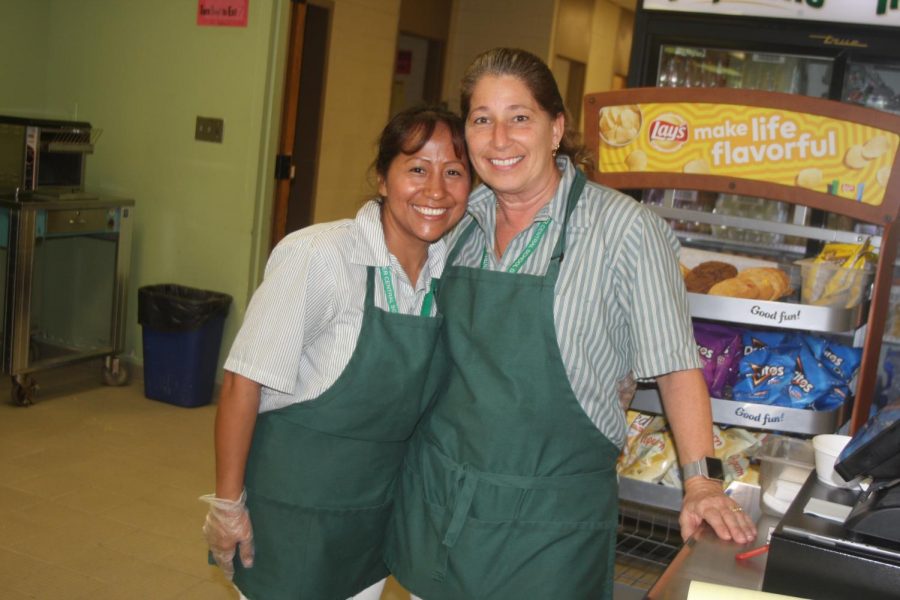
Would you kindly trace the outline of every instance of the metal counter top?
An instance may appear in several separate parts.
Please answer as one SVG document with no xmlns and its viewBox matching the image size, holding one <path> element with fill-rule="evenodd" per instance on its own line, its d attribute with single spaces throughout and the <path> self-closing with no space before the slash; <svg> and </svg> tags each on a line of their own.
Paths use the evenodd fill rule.
<svg viewBox="0 0 900 600">
<path fill-rule="evenodd" d="M 49 196 L 32 196 L 28 200 L 22 201 L 9 196 L 0 196 L 0 207 L 22 210 L 60 210 L 94 208 L 107 208 L 123 206 L 134 206 L 135 202 L 133 199 L 106 196 L 86 195 L 79 197 L 66 197 L 62 198 Z"/>
<path fill-rule="evenodd" d="M 712 529 L 705 525 L 690 539 L 684 545 L 675 558 L 647 595 L 651 600 L 678 600 L 686 598 L 691 581 L 695 580 L 753 590 L 761 590 L 766 566 L 767 554 L 743 560 L 735 560 L 735 554 L 764 545 L 770 531 L 778 524 L 778 519 L 767 515 L 762 515 L 757 523 L 758 532 L 757 539 L 754 543 L 743 545 L 720 540 Z"/>
</svg>

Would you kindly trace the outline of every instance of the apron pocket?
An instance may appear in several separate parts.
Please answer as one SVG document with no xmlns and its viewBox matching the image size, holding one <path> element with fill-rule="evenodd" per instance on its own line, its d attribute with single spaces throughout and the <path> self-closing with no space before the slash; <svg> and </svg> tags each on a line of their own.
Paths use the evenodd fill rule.
<svg viewBox="0 0 900 600">
<path fill-rule="evenodd" d="M 248 597 L 269 600 L 295 600 L 299 598 L 344 600 L 386 576 L 387 570 L 383 561 L 383 549 L 386 526 L 391 513 L 392 502 L 366 509 L 313 509 L 300 507 L 248 493 L 248 507 L 254 531 L 256 554 L 253 568 L 244 570 L 236 563 L 235 583 Z"/>
<path fill-rule="evenodd" d="M 327 509 L 312 511 L 314 516 L 309 523 L 306 542 L 308 549 L 303 566 L 306 582 L 304 586 L 308 598 L 333 598 L 343 600 L 388 575 L 383 556 L 386 527 L 391 514 L 392 501 L 378 507 L 357 510 Z"/>
<path fill-rule="evenodd" d="M 603 475 L 586 479 L 579 486 L 544 489 L 527 489 L 524 494 L 515 517 L 517 521 L 571 524 L 589 524 L 602 527 L 616 525 L 618 516 L 618 486 L 614 474 Z"/>
<path fill-rule="evenodd" d="M 466 512 L 469 517 L 484 522 L 506 523 L 522 521 L 556 523 L 566 525 L 590 523 L 592 527 L 606 527 L 608 523 L 616 524 L 618 505 L 618 486 L 614 468 L 579 475 L 558 477 L 555 482 L 549 478 L 510 477 L 487 473 L 478 473 L 460 466 L 448 468 L 447 461 L 436 450 L 428 451 L 427 444 L 424 452 L 411 452 L 405 464 L 406 476 L 415 485 L 420 486 L 426 502 L 436 508 L 452 509 L 471 478 L 476 479 L 475 488 L 470 505 Z M 522 479 L 519 485 L 515 479 Z"/>
<path fill-rule="evenodd" d="M 246 485 L 265 497 L 303 506 L 324 506 L 336 508 L 376 507 L 390 501 L 402 460 L 406 452 L 406 443 L 378 443 L 334 436 L 303 427 L 273 414 L 258 420 L 248 459 Z M 294 458 L 284 456 L 287 448 Z M 337 503 L 347 501 L 343 507 Z"/>
<path fill-rule="evenodd" d="M 533 523 L 519 522 L 506 524 L 484 523 L 470 519 L 449 555 L 447 581 L 459 580 L 460 596 L 496 599 L 547 598 L 595 599 L 610 598 L 614 564 L 615 528 L 596 523 Z"/>
</svg>

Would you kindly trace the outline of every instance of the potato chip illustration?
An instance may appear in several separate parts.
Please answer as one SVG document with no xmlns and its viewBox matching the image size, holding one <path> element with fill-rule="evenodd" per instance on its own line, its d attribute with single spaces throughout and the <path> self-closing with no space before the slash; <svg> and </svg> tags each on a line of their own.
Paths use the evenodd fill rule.
<svg viewBox="0 0 900 600">
<path fill-rule="evenodd" d="M 629 109 L 620 113 L 620 121 L 623 127 L 630 129 L 637 129 L 640 125 L 640 117 L 638 112 Z"/>
<path fill-rule="evenodd" d="M 645 171 L 648 163 L 647 154 L 641 150 L 635 150 L 629 154 L 625 161 L 630 171 Z"/>
<path fill-rule="evenodd" d="M 612 111 L 602 110 L 601 112 L 600 123 L 599 125 L 601 132 L 611 132 L 616 126 L 616 122 L 612 116 Z"/>
<path fill-rule="evenodd" d="M 797 176 L 797 185 L 803 187 L 816 189 L 821 186 L 823 178 L 823 173 L 821 169 L 813 167 L 811 168 L 807 168 L 800 171 Z"/>
<path fill-rule="evenodd" d="M 870 160 L 879 158 L 890 150 L 891 144 L 887 137 L 883 135 L 875 135 L 862 146 L 862 155 L 865 159 Z"/>
<path fill-rule="evenodd" d="M 617 126 L 614 131 L 613 135 L 613 139 L 616 144 L 621 145 L 625 145 L 633 138 L 633 134 L 629 130 L 622 126 Z"/>
<path fill-rule="evenodd" d="M 887 187 L 888 181 L 890 177 L 891 168 L 890 166 L 886 166 L 879 169 L 876 173 L 876 181 L 883 187 Z"/>
<path fill-rule="evenodd" d="M 619 147 L 625 146 L 632 142 L 638 135 L 641 127 L 642 119 L 640 108 L 636 105 L 625 105 L 623 106 L 610 106 L 602 108 L 600 112 L 600 121 L 599 125 L 600 135 L 603 141 L 610 146 Z"/>
<path fill-rule="evenodd" d="M 706 159 L 701 158 L 692 160 L 686 163 L 683 168 L 683 173 L 696 174 L 706 174 L 710 173 L 710 166 Z"/>
<path fill-rule="evenodd" d="M 869 161 L 863 156 L 863 146 L 859 145 L 854 145 L 849 148 L 846 153 L 844 159 L 844 164 L 851 169 L 862 169 L 866 167 Z"/>
</svg>

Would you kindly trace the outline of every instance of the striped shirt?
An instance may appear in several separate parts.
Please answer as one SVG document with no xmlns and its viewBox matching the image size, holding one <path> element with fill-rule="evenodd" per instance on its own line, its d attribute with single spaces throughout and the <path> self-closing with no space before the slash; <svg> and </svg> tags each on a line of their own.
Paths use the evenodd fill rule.
<svg viewBox="0 0 900 600">
<path fill-rule="evenodd" d="M 684 287 L 678 263 L 679 245 L 669 225 L 641 204 L 618 192 L 588 181 L 569 222 L 566 247 L 555 292 L 554 317 L 557 338 L 566 371 L 578 402 L 602 433 L 620 447 L 624 442 L 626 423 L 616 390 L 616 382 L 632 369 L 637 380 L 647 380 L 666 373 L 700 367 Z M 537 213 L 531 226 L 511 240 L 501 260 L 495 257 L 496 196 L 485 186 L 478 187 L 470 197 L 467 215 L 454 231 L 451 246 L 473 218 L 478 224 L 453 264 L 479 268 L 487 248 L 487 269 L 504 271 L 517 259 L 531 239 L 538 224 L 549 219 L 550 224 L 538 247 L 519 270 L 520 274 L 544 275 L 564 219 L 566 198 L 576 173 L 568 157 L 556 158 L 563 178 L 552 200 Z"/>
<path fill-rule="evenodd" d="M 443 272 L 447 244 L 442 240 L 431 245 L 426 263 L 414 287 L 397 260 L 387 249 L 380 217 L 380 205 L 371 200 L 361 208 L 355 218 L 315 225 L 287 235 L 274 249 L 267 264 L 263 281 L 250 300 L 241 329 L 237 334 L 224 368 L 261 384 L 260 413 L 316 398 L 332 386 L 346 366 L 357 344 L 362 324 L 368 266 L 389 267 L 399 312 L 418 315 L 432 280 Z M 376 269 L 374 296 L 376 307 L 388 310 L 384 287 Z"/>
</svg>

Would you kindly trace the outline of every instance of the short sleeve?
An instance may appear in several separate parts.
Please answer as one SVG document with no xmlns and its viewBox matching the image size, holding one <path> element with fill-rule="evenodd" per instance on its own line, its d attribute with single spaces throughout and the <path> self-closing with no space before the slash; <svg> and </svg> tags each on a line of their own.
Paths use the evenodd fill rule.
<svg viewBox="0 0 900 600">
<path fill-rule="evenodd" d="M 623 263 L 631 277 L 622 278 L 627 287 L 625 305 L 630 312 L 631 340 L 634 353 L 634 370 L 636 378 L 647 380 L 670 372 L 700 367 L 686 294 L 678 263 L 679 244 L 670 227 L 660 218 L 648 210 L 641 209 L 632 223 L 624 245 Z"/>
<path fill-rule="evenodd" d="M 310 237 L 288 236 L 274 249 L 267 264 L 263 281 L 252 297 L 224 368 L 288 395 L 294 392 L 301 355 L 304 348 L 334 314 L 335 280 L 325 261 L 316 252 Z"/>
</svg>

